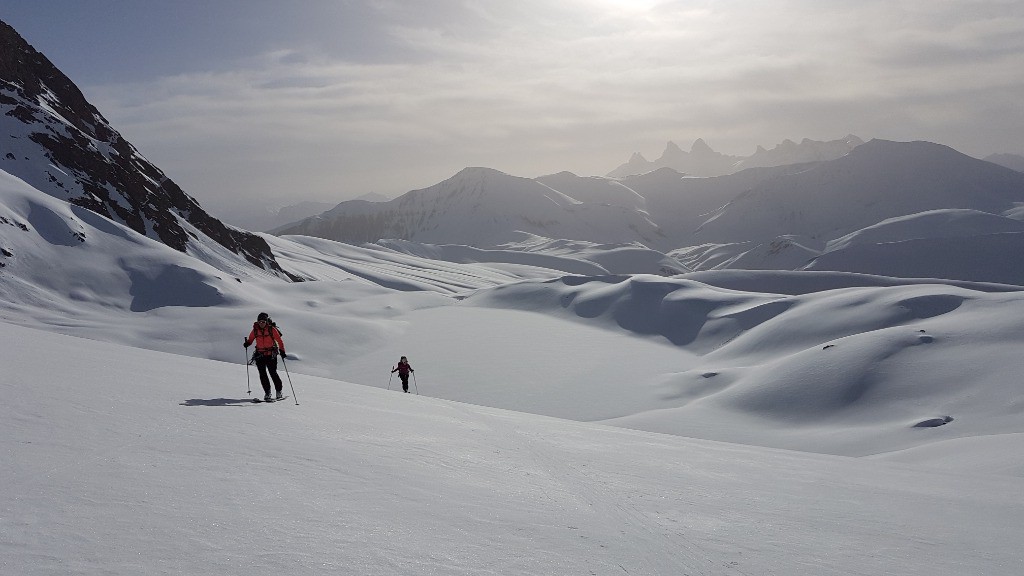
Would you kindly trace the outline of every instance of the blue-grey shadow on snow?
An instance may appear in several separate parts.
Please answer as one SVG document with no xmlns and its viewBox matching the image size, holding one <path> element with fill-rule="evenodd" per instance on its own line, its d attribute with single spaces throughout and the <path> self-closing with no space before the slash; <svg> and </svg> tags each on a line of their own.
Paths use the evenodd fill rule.
<svg viewBox="0 0 1024 576">
<path fill-rule="evenodd" d="M 82 230 L 74 230 L 71 224 L 61 215 L 56 213 L 44 206 L 32 204 L 27 219 L 38 235 L 51 244 L 61 246 L 78 246 L 86 240 Z"/>
<path fill-rule="evenodd" d="M 720 339 L 725 340 L 779 316 L 793 306 L 794 302 L 783 298 L 753 298 L 747 295 L 709 290 L 705 286 L 692 282 L 609 276 L 598 280 L 610 285 L 606 288 L 590 290 L 585 294 L 564 294 L 561 305 L 571 309 L 582 318 L 610 317 L 622 328 L 638 334 L 663 336 L 676 346 L 691 345 L 701 334 L 711 320 L 718 325 L 714 328 Z M 568 286 L 578 285 L 562 280 Z M 576 280 L 579 286 L 587 283 Z"/>
<path fill-rule="evenodd" d="M 239 406 L 248 405 L 253 403 L 251 398 L 236 399 L 230 398 L 217 398 L 213 399 L 188 399 L 181 403 L 182 406 Z"/>
<path fill-rule="evenodd" d="M 204 276 L 195 270 L 174 265 L 166 265 L 154 276 L 138 270 L 127 270 L 131 281 L 130 295 L 134 297 L 129 308 L 134 312 L 144 312 L 165 306 L 208 307 L 224 303 L 224 297 L 217 288 L 204 282 Z"/>
</svg>

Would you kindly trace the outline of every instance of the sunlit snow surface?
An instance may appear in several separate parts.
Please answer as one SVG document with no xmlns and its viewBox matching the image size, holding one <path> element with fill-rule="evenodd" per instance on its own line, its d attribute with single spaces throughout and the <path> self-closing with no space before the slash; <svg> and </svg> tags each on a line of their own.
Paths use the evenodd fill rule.
<svg viewBox="0 0 1024 576">
<path fill-rule="evenodd" d="M 1015 575 L 1024 572 L 1019 527 L 1024 524 L 1024 410 L 1019 382 L 1024 296 L 1016 287 L 813 272 L 717 272 L 678 276 L 568 275 L 544 264 L 553 257 L 494 262 L 426 258 L 415 250 L 351 246 L 299 237 L 268 238 L 283 266 L 312 280 L 289 284 L 210 251 L 201 262 L 43 194 L 0 172 L 0 318 L 4 323 L 0 415 L 0 571 L 5 574 L 842 574 Z M 248 400 L 262 391 L 239 343 L 260 310 L 280 322 L 289 353 L 283 404 L 257 405 Z M 412 394 L 401 394 L 389 370 L 405 354 L 416 368 Z"/>
</svg>

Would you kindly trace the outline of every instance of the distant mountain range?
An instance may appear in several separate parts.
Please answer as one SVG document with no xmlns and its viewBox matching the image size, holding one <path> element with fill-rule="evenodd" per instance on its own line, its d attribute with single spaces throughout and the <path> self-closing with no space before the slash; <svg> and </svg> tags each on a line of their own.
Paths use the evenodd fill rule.
<svg viewBox="0 0 1024 576">
<path fill-rule="evenodd" d="M 986 161 L 1000 165 L 1020 172 L 1024 172 L 1024 156 L 1012 154 L 993 154 L 984 158 Z"/>
<path fill-rule="evenodd" d="M 1024 266 L 1012 267 L 1024 250 L 990 254 L 992 246 L 1024 248 L 1024 236 L 1019 228 L 1024 197 L 1024 174 L 933 143 L 871 140 L 832 160 L 747 169 L 723 176 L 694 178 L 668 168 L 622 178 L 580 177 L 567 172 L 528 180 L 485 168 L 466 169 L 450 179 L 385 203 L 344 202 L 327 212 L 275 230 L 276 234 L 307 235 L 355 243 L 396 239 L 415 243 L 513 249 L 523 237 L 578 240 L 608 246 L 641 246 L 665 255 L 666 269 L 823 269 L 874 272 L 872 264 L 885 258 L 841 258 L 869 240 L 881 251 L 904 250 L 898 242 L 913 241 L 918 260 L 929 265 L 907 268 L 908 272 L 952 279 L 1024 282 Z M 921 257 L 920 250 L 946 251 L 955 237 L 962 271 L 941 264 L 944 258 Z M 876 240 L 879 227 L 887 231 L 885 243 Z M 889 265 L 884 273 L 899 275 L 899 270 Z M 1001 234 L 995 245 L 990 234 Z"/>
<path fill-rule="evenodd" d="M 209 206 L 210 212 L 216 214 L 224 223 L 240 228 L 256 232 L 264 232 L 313 216 L 320 214 L 336 206 L 337 202 L 304 201 L 278 208 L 257 203 L 236 203 L 223 207 Z M 373 202 L 385 202 L 392 199 L 383 195 L 375 193 L 368 193 L 355 199 Z"/>
<path fill-rule="evenodd" d="M 1024 173 L 1018 171 L 1022 157 L 1000 155 L 978 160 L 936 143 L 870 140 L 849 136 L 830 142 L 787 142 L 744 158 L 719 154 L 700 139 L 686 153 L 670 142 L 663 156 L 652 164 L 638 155 L 607 177 L 583 177 L 565 172 L 534 178 L 519 177 L 484 167 L 467 168 L 446 180 L 387 201 L 353 200 L 333 206 L 307 204 L 250 215 L 255 227 L 272 226 L 273 234 L 309 236 L 459 263 L 493 262 L 512 267 L 546 261 L 554 270 L 571 273 L 653 273 L 666 275 L 720 269 L 825 270 L 1024 284 Z M 253 267 L 290 280 L 313 279 L 318 274 L 282 269 L 266 236 L 228 226 L 212 216 L 112 128 L 73 83 L 7 25 L 0 23 L 0 132 L 6 134 L 0 152 L 0 169 L 50 196 L 89 210 L 231 274 Z M 37 226 L 75 232 L 75 223 L 51 227 L 45 221 Z"/>
<path fill-rule="evenodd" d="M 669 168 L 690 176 L 706 177 L 728 175 L 748 168 L 777 166 L 838 159 L 864 142 L 858 136 L 849 135 L 842 139 L 824 142 L 805 139 L 798 144 L 789 139 L 769 150 L 759 146 L 754 154 L 748 157 L 726 155 L 715 151 L 702 139 L 695 140 L 689 152 L 685 152 L 673 142 L 669 141 L 660 158 L 652 162 L 647 160 L 639 153 L 634 153 L 628 162 L 611 171 L 607 176 L 617 178 L 642 174 L 662 168 Z"/>
</svg>

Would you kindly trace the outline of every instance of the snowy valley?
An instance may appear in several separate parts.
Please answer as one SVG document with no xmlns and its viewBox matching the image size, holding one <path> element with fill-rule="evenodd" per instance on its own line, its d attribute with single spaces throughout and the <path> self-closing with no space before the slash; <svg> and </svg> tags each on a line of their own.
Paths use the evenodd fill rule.
<svg viewBox="0 0 1024 576">
<path fill-rule="evenodd" d="M 870 140 L 832 158 L 696 177 L 665 167 L 638 175 L 585 177 L 562 173 L 530 179 L 479 167 L 387 202 L 351 201 L 270 235 L 224 226 L 146 160 L 90 107 L 60 105 L 50 70 L 0 81 L 0 317 L 4 329 L 1 428 L 0 565 L 4 574 L 363 574 L 1018 575 L 1024 570 L 1019 527 L 1024 521 L 1024 408 L 1020 379 L 1024 324 L 1024 174 L 934 143 Z M 263 391 L 240 343 L 263 310 L 281 325 L 289 356 L 281 366 L 287 400 L 270 405 L 250 402 Z M 401 394 L 391 370 L 402 354 L 414 365 L 413 394 Z"/>
</svg>

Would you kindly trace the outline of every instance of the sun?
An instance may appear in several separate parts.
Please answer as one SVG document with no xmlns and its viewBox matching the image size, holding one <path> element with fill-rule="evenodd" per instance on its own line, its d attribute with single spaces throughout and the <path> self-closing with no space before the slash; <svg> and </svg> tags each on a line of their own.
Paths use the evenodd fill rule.
<svg viewBox="0 0 1024 576">
<path fill-rule="evenodd" d="M 610 10 L 623 13 L 641 13 L 649 11 L 652 8 L 664 2 L 666 0 L 590 0 L 588 3 L 609 9 Z"/>
</svg>

